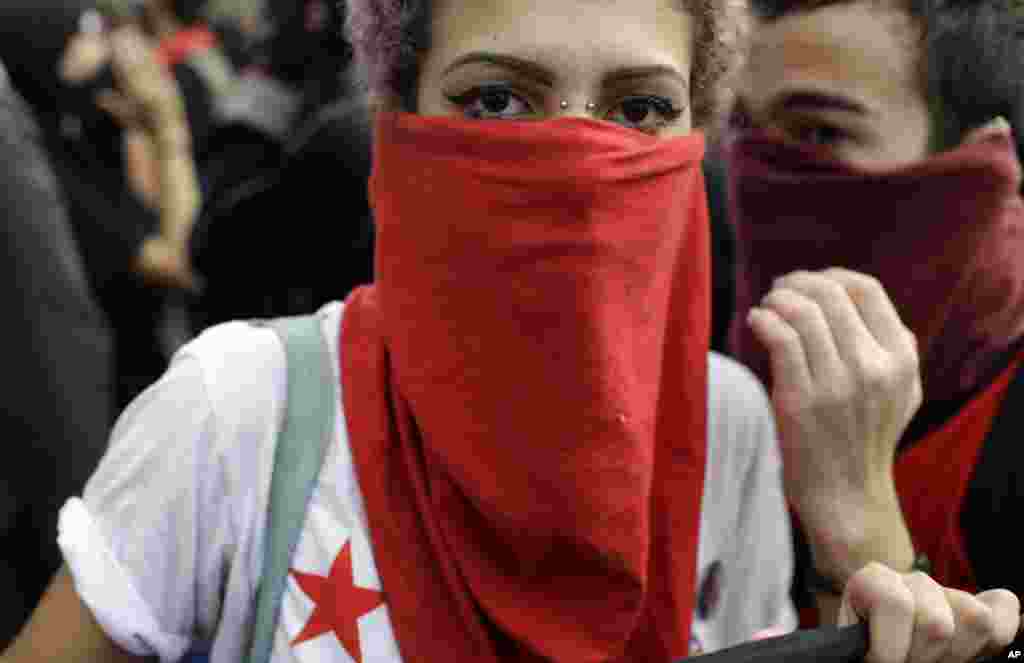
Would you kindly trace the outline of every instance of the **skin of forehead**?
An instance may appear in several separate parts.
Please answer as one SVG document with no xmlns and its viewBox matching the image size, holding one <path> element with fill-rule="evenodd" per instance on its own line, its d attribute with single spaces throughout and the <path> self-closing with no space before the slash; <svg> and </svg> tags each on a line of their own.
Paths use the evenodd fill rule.
<svg viewBox="0 0 1024 663">
<path fill-rule="evenodd" d="M 762 103 L 779 89 L 803 82 L 824 86 L 864 102 L 869 107 L 885 104 L 905 104 L 909 98 L 921 99 L 923 91 L 917 72 L 910 18 L 895 9 L 877 7 L 861 2 L 839 4 L 808 12 L 785 17 L 757 28 L 752 41 L 744 87 L 749 91 L 759 87 L 768 94 L 757 94 Z"/>
<path fill-rule="evenodd" d="M 433 47 L 424 64 L 423 75 L 436 77 L 445 66 L 460 54 L 472 51 L 493 51 L 528 58 L 555 70 L 556 75 L 572 78 L 590 78 L 596 68 L 660 64 L 672 64 L 683 68 L 683 74 L 689 71 L 693 20 L 677 0 L 478 0 L 470 2 L 443 0 L 434 5 Z"/>
</svg>

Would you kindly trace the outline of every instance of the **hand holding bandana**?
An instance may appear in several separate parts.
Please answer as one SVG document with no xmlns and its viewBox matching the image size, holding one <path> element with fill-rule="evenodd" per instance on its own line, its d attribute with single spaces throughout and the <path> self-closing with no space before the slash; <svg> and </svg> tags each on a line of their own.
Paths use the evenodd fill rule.
<svg viewBox="0 0 1024 663">
<path fill-rule="evenodd" d="M 831 578 L 846 578 L 869 559 L 857 559 L 861 551 L 846 549 L 850 542 L 864 541 L 866 530 L 899 533 L 901 541 L 888 541 L 889 550 L 903 551 L 907 563 L 896 567 L 909 568 L 914 552 L 902 520 L 891 467 L 898 441 L 922 399 L 915 337 L 903 324 L 882 287 L 870 277 L 839 268 L 815 273 L 798 271 L 776 279 L 773 288 L 748 315 L 752 333 L 769 349 L 772 371 L 772 395 L 779 433 L 787 497 L 810 532 L 826 532 L 826 550 L 815 551 L 818 570 Z"/>
<path fill-rule="evenodd" d="M 828 154 L 754 131 L 731 141 L 732 201 L 741 258 L 738 279 L 739 304 L 732 339 L 736 354 L 773 387 L 786 465 L 788 491 L 806 527 L 832 538 L 839 548 L 856 530 L 903 532 L 891 473 L 896 447 L 921 397 L 913 375 L 917 362 L 903 324 L 915 335 L 925 404 L 958 398 L 989 378 L 1024 330 L 1024 271 L 1020 259 L 1024 210 L 1017 192 L 1021 174 L 1010 138 L 1004 132 L 988 131 L 962 146 L 908 167 L 884 170 L 858 169 L 831 158 Z M 788 343 L 765 327 L 765 314 L 755 313 L 755 327 L 745 324 L 750 309 L 761 300 L 792 324 L 787 335 L 804 339 L 802 344 Z M 855 524 L 837 516 L 857 502 L 856 491 L 863 490 L 866 512 L 888 513 L 889 528 L 871 520 Z M 912 550 L 903 544 L 899 556 L 909 569 Z M 754 328 L 769 336 L 772 352 L 766 351 Z M 823 270 L 844 268 L 813 276 L 795 270 Z M 798 350 L 780 354 L 776 349 L 791 345 Z M 769 294 L 777 283 L 786 289 Z"/>
</svg>

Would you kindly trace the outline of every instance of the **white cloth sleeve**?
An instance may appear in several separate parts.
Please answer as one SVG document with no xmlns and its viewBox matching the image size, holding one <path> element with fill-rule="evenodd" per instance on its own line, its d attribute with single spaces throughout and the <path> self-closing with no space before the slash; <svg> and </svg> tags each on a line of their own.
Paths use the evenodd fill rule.
<svg viewBox="0 0 1024 663">
<path fill-rule="evenodd" d="M 129 652 L 171 663 L 188 651 L 209 651 L 211 663 L 236 663 L 243 658 L 251 636 L 256 590 L 263 567 L 263 546 L 276 441 L 286 402 L 287 374 L 284 350 L 273 331 L 234 321 L 208 329 L 179 351 L 166 374 L 125 409 L 114 430 L 108 451 L 88 483 L 82 500 L 70 500 L 62 511 L 58 539 L 79 594 L 109 637 Z M 337 361 L 336 339 L 342 304 L 325 305 L 324 333 Z"/>
<path fill-rule="evenodd" d="M 206 560 L 231 539 L 230 497 L 217 480 L 215 449 L 216 424 L 204 384 L 202 369 L 198 358 L 180 354 L 163 377 L 141 395 L 124 411 L 113 432 L 109 449 L 86 487 L 83 499 L 70 501 L 61 512 L 58 539 L 80 595 L 109 636 L 129 652 L 172 662 L 183 655 L 202 631 L 209 633 L 211 625 L 197 624 L 197 606 L 219 599 L 215 596 L 197 594 L 200 586 L 210 590 L 218 584 L 196 577 L 201 569 L 216 573 Z M 215 540 L 205 541 L 206 550 L 200 550 L 200 527 Z"/>
</svg>

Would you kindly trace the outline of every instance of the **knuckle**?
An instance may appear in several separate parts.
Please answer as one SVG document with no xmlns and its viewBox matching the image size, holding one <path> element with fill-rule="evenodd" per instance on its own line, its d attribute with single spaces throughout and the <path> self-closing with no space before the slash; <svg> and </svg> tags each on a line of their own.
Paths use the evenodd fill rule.
<svg viewBox="0 0 1024 663">
<path fill-rule="evenodd" d="M 915 376 L 920 372 L 921 366 L 920 357 L 916 348 L 917 347 L 912 347 L 902 354 L 901 352 L 899 361 L 904 370 L 911 375 Z"/>
<path fill-rule="evenodd" d="M 857 391 L 855 387 L 845 380 L 835 380 L 827 386 L 822 388 L 816 395 L 815 400 L 816 404 L 825 407 L 837 407 L 847 404 L 855 398 Z"/>
<path fill-rule="evenodd" d="M 806 330 L 821 313 L 812 302 L 800 297 L 781 297 L 776 301 L 772 303 L 772 307 L 782 319 L 799 329 Z"/>
<path fill-rule="evenodd" d="M 883 390 L 889 390 L 897 380 L 898 373 L 892 366 L 876 357 L 862 357 L 856 359 L 856 375 L 858 380 L 863 386 L 872 391 Z"/>
<path fill-rule="evenodd" d="M 774 347 L 781 349 L 787 349 L 799 343 L 799 335 L 790 325 L 782 323 L 777 326 L 768 342 L 775 344 Z"/>
<path fill-rule="evenodd" d="M 912 386 L 920 382 L 920 368 L 917 362 L 912 358 L 908 356 L 904 356 L 897 360 L 894 375 L 896 383 L 903 387 Z"/>
<path fill-rule="evenodd" d="M 950 646 L 956 634 L 955 622 L 949 613 L 927 610 L 919 613 L 916 617 L 915 623 L 919 624 L 921 639 L 933 647 Z"/>
<path fill-rule="evenodd" d="M 912 582 L 919 583 L 923 585 L 937 585 L 933 578 L 923 571 L 919 570 L 914 570 L 906 575 L 907 580 Z"/>
<path fill-rule="evenodd" d="M 986 591 L 979 595 L 979 597 L 984 597 L 989 601 L 993 603 L 1001 603 L 1006 605 L 1009 612 L 1015 614 L 1019 614 L 1021 610 L 1021 602 L 1017 595 L 1009 590 L 1000 588 Z"/>
<path fill-rule="evenodd" d="M 834 301 L 848 298 L 848 294 L 845 288 L 839 283 L 833 280 L 825 278 L 821 278 L 816 280 L 815 284 L 822 296 Z"/>
<path fill-rule="evenodd" d="M 794 290 L 785 289 L 776 291 L 773 303 L 779 310 L 781 314 L 789 318 L 800 319 L 802 320 L 812 313 L 814 306 L 812 302 L 805 297 Z"/>
<path fill-rule="evenodd" d="M 890 596 L 893 601 L 905 601 L 903 606 L 909 614 L 913 612 L 914 601 L 912 593 L 902 582 L 898 582 L 900 576 L 893 570 L 880 562 L 872 561 L 865 565 L 852 576 L 848 582 L 848 587 L 852 589 L 867 589 L 882 585 L 896 588 L 896 592 Z"/>
<path fill-rule="evenodd" d="M 991 608 L 983 603 L 971 597 L 971 599 L 963 603 L 958 610 L 957 619 L 957 626 L 973 637 L 987 641 L 995 636 L 996 628 L 994 614 Z"/>
<path fill-rule="evenodd" d="M 879 279 L 869 274 L 856 274 L 851 276 L 852 286 L 853 290 L 862 296 L 873 297 L 884 296 L 885 292 L 883 285 Z"/>
<path fill-rule="evenodd" d="M 914 351 L 915 359 L 919 350 L 919 341 L 917 336 L 914 331 L 903 325 L 903 330 L 910 346 Z"/>
<path fill-rule="evenodd" d="M 807 395 L 801 390 L 792 387 L 778 390 L 775 395 L 777 416 L 785 420 L 802 418 L 811 408 Z"/>
<path fill-rule="evenodd" d="M 920 379 L 915 379 L 912 387 L 910 400 L 909 404 L 914 411 L 923 404 L 923 386 Z"/>
</svg>

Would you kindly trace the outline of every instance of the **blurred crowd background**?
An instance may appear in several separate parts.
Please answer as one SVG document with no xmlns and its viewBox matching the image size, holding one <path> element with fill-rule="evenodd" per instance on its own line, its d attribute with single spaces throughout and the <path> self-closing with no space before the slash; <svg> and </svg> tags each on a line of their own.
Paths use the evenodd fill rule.
<svg viewBox="0 0 1024 663">
<path fill-rule="evenodd" d="M 66 498 L 79 492 L 101 457 L 112 426 L 124 406 L 161 375 L 174 351 L 209 325 L 235 318 L 261 318 L 307 312 L 372 278 L 372 231 L 366 191 L 370 165 L 370 131 L 364 95 L 349 72 L 350 50 L 338 31 L 345 5 L 316 0 L 5 0 L 0 3 L 0 212 L 5 351 L 2 420 L 13 456 L 0 470 L 0 651 L 18 630 L 61 560 L 55 541 L 57 511 Z"/>
</svg>

